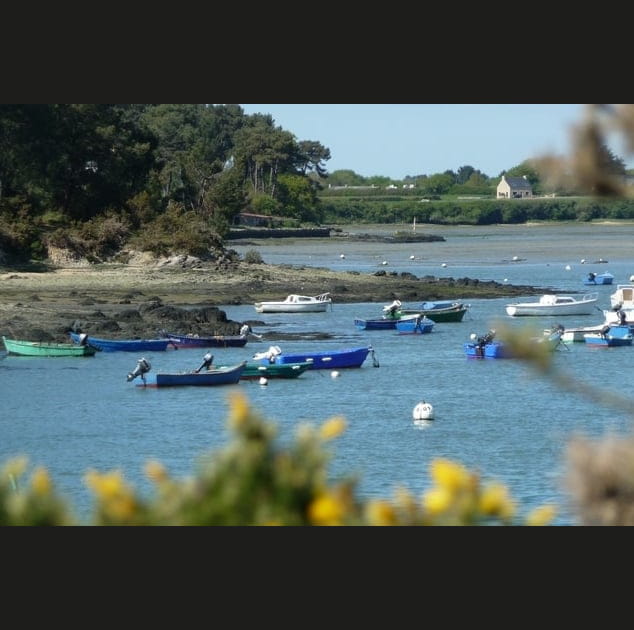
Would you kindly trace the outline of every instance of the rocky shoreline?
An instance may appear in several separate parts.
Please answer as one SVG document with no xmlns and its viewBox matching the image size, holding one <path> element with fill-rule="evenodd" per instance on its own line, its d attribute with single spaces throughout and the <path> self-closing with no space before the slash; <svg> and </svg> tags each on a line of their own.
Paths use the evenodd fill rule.
<svg viewBox="0 0 634 630">
<path fill-rule="evenodd" d="M 385 303 L 398 299 L 405 303 L 445 299 L 452 300 L 509 297 L 550 291 L 528 286 L 515 286 L 466 278 L 417 277 L 413 274 L 379 271 L 369 274 L 354 272 L 335 272 L 322 268 L 240 263 L 218 265 L 211 263 L 169 264 L 148 261 L 140 264 L 105 264 L 94 266 L 74 266 L 37 271 L 0 268 L 0 334 L 19 339 L 58 341 L 67 341 L 70 328 L 79 328 L 94 335 L 115 338 L 154 338 L 162 328 L 176 333 L 221 334 L 237 334 L 243 322 L 228 320 L 225 312 L 216 305 L 253 303 L 260 300 L 284 299 L 289 293 L 312 295 L 330 292 L 334 303 L 376 302 Z M 265 341 L 284 339 L 278 333 L 267 333 Z M 246 322 L 256 326 L 259 320 L 255 317 Z"/>
</svg>

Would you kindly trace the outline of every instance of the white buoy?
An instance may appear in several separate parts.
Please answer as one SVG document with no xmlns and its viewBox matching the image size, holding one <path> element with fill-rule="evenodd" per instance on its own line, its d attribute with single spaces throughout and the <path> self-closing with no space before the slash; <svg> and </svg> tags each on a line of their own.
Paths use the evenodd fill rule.
<svg viewBox="0 0 634 630">
<path fill-rule="evenodd" d="M 515 261 L 519 260 L 518 259 L 518 256 L 516 255 L 514 256 L 513 256 L 512 260 Z"/>
<path fill-rule="evenodd" d="M 342 253 L 341 255 L 340 253 L 340 258 L 343 259 L 345 259 L 345 255 Z"/>
<path fill-rule="evenodd" d="M 505 278 L 504 281 L 505 283 L 508 282 L 508 278 Z"/>
<path fill-rule="evenodd" d="M 413 410 L 412 414 L 414 420 L 426 420 L 433 419 L 434 413 L 433 406 L 423 400 L 416 405 Z"/>
<path fill-rule="evenodd" d="M 585 259 L 581 259 L 580 262 L 581 264 L 585 264 L 586 260 Z"/>
<path fill-rule="evenodd" d="M 336 378 L 340 376 L 340 372 L 335 370 L 333 372 L 332 370 L 331 374 L 330 374 L 332 378 Z"/>
<path fill-rule="evenodd" d="M 412 254 L 410 257 L 410 260 L 414 260 L 415 258 L 414 254 L 413 256 Z"/>
<path fill-rule="evenodd" d="M 268 379 L 262 376 L 261 378 L 260 376 L 259 383 L 260 385 L 264 386 L 268 385 Z"/>
<path fill-rule="evenodd" d="M 630 283 L 631 282 L 634 282 L 634 275 L 631 275 L 629 278 Z"/>
<path fill-rule="evenodd" d="M 446 263 L 442 263 L 442 265 L 440 265 L 444 268 L 448 266 L 447 265 Z"/>
<path fill-rule="evenodd" d="M 389 263 L 385 260 L 380 264 L 385 265 L 386 265 Z"/>
<path fill-rule="evenodd" d="M 571 266 L 570 265 L 566 265 L 565 268 L 565 270 L 569 271 L 571 270 Z"/>
</svg>

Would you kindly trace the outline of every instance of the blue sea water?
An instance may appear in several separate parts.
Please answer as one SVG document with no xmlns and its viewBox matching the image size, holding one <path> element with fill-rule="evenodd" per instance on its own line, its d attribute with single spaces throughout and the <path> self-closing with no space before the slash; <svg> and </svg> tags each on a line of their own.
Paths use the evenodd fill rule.
<svg viewBox="0 0 634 630">
<path fill-rule="evenodd" d="M 0 393 L 3 402 L 0 420 L 0 463 L 17 454 L 28 454 L 32 465 L 44 465 L 81 520 L 87 522 L 93 500 L 82 478 L 90 468 L 103 472 L 118 468 L 141 493 L 151 491 L 142 469 L 149 459 L 160 460 L 176 478 L 193 475 L 200 458 L 227 444 L 227 393 L 237 390 L 245 392 L 254 407 L 277 425 L 281 442 L 291 439 L 301 422 L 319 424 L 336 414 L 346 417 L 346 432 L 332 443 L 331 477 L 357 476 L 359 496 L 389 498 L 398 486 L 420 495 L 430 486 L 429 463 L 436 457 L 449 457 L 480 473 L 483 479 L 506 483 L 522 514 L 549 501 L 558 505 L 557 525 L 576 524 L 564 485 L 565 448 L 573 435 L 631 434 L 632 415 L 572 393 L 518 361 L 466 359 L 462 345 L 472 332 L 482 333 L 499 322 L 542 330 L 557 322 L 552 318 L 509 318 L 503 309 L 510 299 L 466 300 L 471 306 L 462 323 L 437 323 L 429 335 L 400 335 L 393 331 L 358 331 L 354 326 L 354 317 L 368 318 L 381 314 L 381 303 L 340 304 L 334 294 L 332 309 L 320 314 L 256 314 L 252 305 L 219 305 L 233 321 L 260 320 L 255 332 L 329 332 L 335 337 L 326 341 L 286 341 L 275 344 L 288 351 L 335 349 L 371 344 L 380 367 L 374 367 L 370 355 L 360 369 L 340 370 L 337 378 L 327 370 L 309 371 L 293 380 L 243 381 L 237 385 L 206 388 L 143 389 L 125 380 L 139 357 L 129 353 L 98 353 L 95 357 L 43 359 L 0 355 Z M 609 294 L 634 273 L 633 224 L 620 226 L 559 226 L 558 230 L 532 226 L 436 229 L 451 234 L 446 243 L 388 244 L 330 241 L 304 243 L 301 248 L 283 241 L 235 244 L 240 253 L 256 248 L 267 263 L 317 266 L 366 273 L 382 268 L 391 271 L 474 278 L 557 289 L 560 293 L 598 291 L 600 308 L 609 308 Z M 634 373 L 633 347 L 591 348 L 576 342 L 556 351 L 553 362 L 559 371 L 580 381 L 585 387 L 628 394 Z M 204 350 L 179 349 L 146 354 L 155 371 L 181 371 L 200 366 Z M 266 343 L 249 342 L 244 348 L 213 348 L 217 363 L 237 362 L 269 347 Z M 588 287 L 581 282 L 589 270 L 613 272 L 615 285 Z M 411 411 L 422 399 L 434 405 L 435 420 L 414 422 Z M 562 317 L 565 327 L 600 324 L 602 315 Z M 609 264 L 591 264 L 601 258 Z"/>
</svg>

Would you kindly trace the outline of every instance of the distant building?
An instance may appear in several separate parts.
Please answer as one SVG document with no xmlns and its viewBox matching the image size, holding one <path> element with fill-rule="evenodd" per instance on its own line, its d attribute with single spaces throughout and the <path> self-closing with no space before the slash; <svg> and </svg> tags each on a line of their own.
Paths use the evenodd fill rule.
<svg viewBox="0 0 634 630">
<path fill-rule="evenodd" d="M 497 198 L 505 198 L 509 199 L 514 198 L 529 198 L 533 197 L 532 187 L 526 177 L 527 176 L 517 177 L 507 177 L 502 174 L 502 178 L 497 187 Z"/>
</svg>

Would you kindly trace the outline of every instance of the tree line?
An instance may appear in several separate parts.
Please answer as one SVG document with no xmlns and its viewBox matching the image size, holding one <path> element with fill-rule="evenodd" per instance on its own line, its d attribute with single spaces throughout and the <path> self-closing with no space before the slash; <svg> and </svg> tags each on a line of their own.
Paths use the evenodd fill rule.
<svg viewBox="0 0 634 630">
<path fill-rule="evenodd" d="M 298 140 L 293 133 L 278 126 L 269 114 L 246 114 L 237 104 L 0 104 L 0 258 L 44 259 L 51 245 L 67 248 L 96 261 L 112 255 L 125 244 L 163 254 L 177 251 L 200 255 L 219 248 L 238 214 L 245 211 L 284 218 L 283 226 L 316 225 L 335 220 L 342 222 L 353 213 L 350 206 L 330 202 L 334 190 L 340 186 L 395 186 L 389 178 L 378 176 L 365 178 L 350 170 L 326 171 L 331 151 L 317 140 Z M 435 199 L 451 194 L 495 195 L 496 180 L 471 165 L 462 165 L 455 171 L 404 177 L 399 194 L 422 195 Z M 527 160 L 503 173 L 512 176 L 526 176 L 538 195 L 547 189 L 535 161 Z M 366 202 L 354 206 L 354 214 L 369 222 L 378 217 L 395 218 L 390 207 L 380 210 Z M 626 173 L 623 161 L 603 145 L 599 154 L 607 169 L 621 176 Z M 429 215 L 434 221 L 443 222 L 444 206 Z M 559 194 L 574 194 L 574 187 L 560 187 Z M 465 212 L 453 211 L 446 218 L 451 222 Z M 406 213 L 417 217 L 417 207 Z"/>
</svg>

